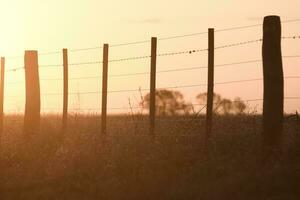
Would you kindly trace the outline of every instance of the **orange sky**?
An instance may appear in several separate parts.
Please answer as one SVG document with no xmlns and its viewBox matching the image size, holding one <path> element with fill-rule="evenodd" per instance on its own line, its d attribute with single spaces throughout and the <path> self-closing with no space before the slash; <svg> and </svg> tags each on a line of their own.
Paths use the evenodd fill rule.
<svg viewBox="0 0 300 200">
<path fill-rule="evenodd" d="M 154 0 L 150 1 L 140 0 L 113 0 L 109 1 L 89 0 L 66 0 L 62 1 L 56 0 L 1 0 L 0 21 L 2 25 L 0 33 L 0 52 L 1 56 L 11 57 L 23 55 L 25 49 L 36 49 L 40 52 L 59 51 L 63 48 L 71 49 L 100 46 L 106 42 L 112 44 L 148 40 L 152 36 L 165 37 L 206 31 L 210 26 L 218 29 L 262 23 L 263 17 L 270 14 L 280 15 L 283 20 L 296 19 L 300 18 L 299 10 L 300 2 L 296 0 L 283 1 L 279 0 L 249 1 L 228 0 L 224 1 L 212 0 L 208 1 L 194 0 L 181 1 L 177 0 L 169 1 Z M 6 73 L 7 84 L 5 88 L 5 111 L 16 110 L 22 110 L 24 106 L 24 83 L 13 84 L 12 82 L 24 80 L 24 70 Z M 201 84 L 206 82 L 207 71 L 203 69 L 180 72 L 164 73 L 157 75 L 157 87 Z M 216 64 L 236 62 L 261 58 L 261 42 L 248 45 L 224 49 L 216 51 Z M 216 69 L 216 82 L 258 78 L 262 77 L 262 67 L 260 63 L 233 66 Z M 205 52 L 195 54 L 158 58 L 157 71 L 179 68 L 207 66 L 207 56 Z M 239 84 L 225 85 L 216 85 L 215 91 L 226 97 L 233 98 L 238 95 L 244 99 L 252 99 L 261 98 L 263 89 L 262 81 Z M 158 42 L 158 52 L 168 52 L 207 48 L 207 35 L 199 35 L 191 37 L 162 41 Z M 262 38 L 262 27 L 256 27 L 243 30 L 216 33 L 216 46 L 248 40 Z M 149 76 L 144 75 L 125 77 L 110 77 L 109 82 L 109 90 L 149 88 Z M 149 71 L 149 59 L 109 64 L 109 74 L 115 74 L 145 72 Z M 110 59 L 144 55 L 150 55 L 150 44 L 144 44 L 111 48 L 110 53 Z M 101 97 L 96 94 L 75 96 L 70 97 L 70 108 L 95 108 L 101 106 Z M 70 92 L 101 91 L 101 78 L 84 80 L 74 80 L 70 82 Z M 101 64 L 70 66 L 70 77 L 101 76 Z M 110 94 L 108 98 L 109 107 L 128 107 L 128 97 L 137 104 L 140 95 L 136 92 Z M 83 52 L 70 53 L 70 63 L 102 60 L 102 49 Z M 300 58 L 284 59 L 284 68 L 285 76 L 300 76 L 299 66 Z M 41 81 L 41 93 L 62 93 L 62 82 L 58 80 Z M 300 55 L 300 40 L 287 40 L 282 42 L 283 55 Z M 42 107 L 57 110 L 62 104 L 62 96 L 42 96 Z M 60 67 L 40 68 L 41 79 L 58 79 L 62 77 L 62 71 Z M 285 96 L 300 96 L 299 85 L 300 79 L 286 80 L 285 87 Z M 300 35 L 300 22 L 283 24 L 283 36 Z M 62 64 L 62 57 L 59 53 L 49 56 L 40 56 L 39 61 L 40 65 Z M 206 87 L 180 89 L 185 95 L 187 101 L 194 101 L 196 94 L 205 91 Z M 23 66 L 23 57 L 15 59 L 7 59 L 6 69 Z M 288 113 L 300 108 L 299 100 L 287 100 L 285 107 Z"/>
</svg>

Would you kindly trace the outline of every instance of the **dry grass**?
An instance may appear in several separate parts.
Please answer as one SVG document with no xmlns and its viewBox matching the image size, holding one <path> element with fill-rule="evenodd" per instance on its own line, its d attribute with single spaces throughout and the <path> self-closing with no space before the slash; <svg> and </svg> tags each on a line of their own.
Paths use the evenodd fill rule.
<svg viewBox="0 0 300 200">
<path fill-rule="evenodd" d="M 300 199 L 300 140 L 300 122 L 292 119 L 285 122 L 284 155 L 280 164 L 270 169 L 262 169 L 258 167 L 260 147 L 261 116 L 238 116 L 216 117 L 213 131 L 214 136 L 208 153 L 203 154 L 201 150 L 202 133 L 204 133 L 203 118 L 184 117 L 162 118 L 158 119 L 157 136 L 155 142 L 148 135 L 147 119 L 140 116 L 115 116 L 109 118 L 108 127 L 109 136 L 101 137 L 99 132 L 100 118 L 96 116 L 85 116 L 75 115 L 70 117 L 68 132 L 63 139 L 60 130 L 60 118 L 56 116 L 43 116 L 40 135 L 28 142 L 22 134 L 22 116 L 7 116 L 5 120 L 5 129 L 1 147 L 0 179 L 1 193 L 0 199 L 90 199 L 199 199 L 203 200 L 226 199 Z M 137 119 L 139 123 L 131 122 Z"/>
</svg>

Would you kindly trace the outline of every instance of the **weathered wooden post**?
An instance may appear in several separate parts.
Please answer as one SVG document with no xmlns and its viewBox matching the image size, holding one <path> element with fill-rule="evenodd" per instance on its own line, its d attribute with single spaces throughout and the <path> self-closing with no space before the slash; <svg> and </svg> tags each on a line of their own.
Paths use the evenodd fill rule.
<svg viewBox="0 0 300 200">
<path fill-rule="evenodd" d="M 207 98 L 207 103 L 206 122 L 206 138 L 207 142 L 211 136 L 212 128 L 213 107 L 214 89 L 214 29 L 212 28 L 211 27 L 208 31 L 208 79 Z"/>
<path fill-rule="evenodd" d="M 275 159 L 280 153 L 280 145 L 283 127 L 284 91 L 284 81 L 282 61 L 281 46 L 281 24 L 280 17 L 276 16 L 268 16 L 264 18 L 263 31 L 263 45 L 262 49 L 263 63 L 264 87 L 263 115 L 263 131 L 262 135 L 263 143 L 263 150 L 264 162 L 269 162 L 270 159 Z"/>
<path fill-rule="evenodd" d="M 63 133 L 66 133 L 68 116 L 68 51 L 67 49 L 63 49 L 63 84 L 64 84 L 63 89 L 63 114 L 62 125 L 62 129 Z"/>
<path fill-rule="evenodd" d="M 156 70 L 157 52 L 157 39 L 156 37 L 152 37 L 151 40 L 151 64 L 150 83 L 150 108 L 149 112 L 150 120 L 150 134 L 153 136 L 155 136 L 155 124 L 156 106 Z"/>
<path fill-rule="evenodd" d="M 106 134 L 107 113 L 107 97 L 108 79 L 108 62 L 109 50 L 109 46 L 108 44 L 104 44 L 103 49 L 103 65 L 102 82 L 102 105 L 101 122 L 101 132 L 102 134 Z"/>
<path fill-rule="evenodd" d="M 28 136 L 33 135 L 39 132 L 40 124 L 40 84 L 39 80 L 38 59 L 38 52 L 36 51 L 25 51 L 25 72 L 26 94 L 25 114 L 24 123 L 24 133 Z"/>
<path fill-rule="evenodd" d="M 0 84 L 0 147 L 1 145 L 1 141 L 3 132 L 3 128 L 4 112 L 4 80 L 5 76 L 4 78 L 5 72 L 5 58 L 3 57 L 1 57 L 1 75 L 0 79 L 1 77 Z"/>
</svg>

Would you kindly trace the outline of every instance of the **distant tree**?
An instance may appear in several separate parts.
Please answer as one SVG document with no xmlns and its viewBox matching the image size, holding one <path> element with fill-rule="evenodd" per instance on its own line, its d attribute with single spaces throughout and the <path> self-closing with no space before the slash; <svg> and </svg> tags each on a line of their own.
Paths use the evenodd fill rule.
<svg viewBox="0 0 300 200">
<path fill-rule="evenodd" d="M 246 111 L 247 106 L 243 100 L 242 102 L 242 99 L 238 97 L 236 97 L 233 102 L 233 108 L 235 111 L 235 113 L 239 114 L 244 113 L 245 109 Z"/>
<path fill-rule="evenodd" d="M 207 93 L 201 93 L 197 95 L 196 98 L 199 104 L 201 104 L 206 105 L 207 103 Z M 213 102 L 213 108 L 215 109 L 220 103 L 222 99 L 221 95 L 214 93 Z"/>
<path fill-rule="evenodd" d="M 234 101 L 231 100 L 226 98 L 221 98 L 223 97 L 219 94 L 214 93 L 213 108 L 213 109 L 215 113 L 230 114 L 240 114 L 244 112 L 247 107 L 245 103 L 238 97 L 234 99 Z M 207 102 L 207 93 L 202 93 L 196 96 L 198 103 L 203 104 L 205 105 Z"/>
<path fill-rule="evenodd" d="M 233 102 L 229 99 L 225 98 L 221 100 L 219 106 L 220 111 L 221 109 L 221 113 L 228 114 L 232 112 L 233 110 Z"/>
<path fill-rule="evenodd" d="M 200 102 L 198 103 L 205 104 L 207 103 L 207 93 L 200 93 L 200 94 L 196 96 L 196 99 Z M 221 95 L 214 93 L 213 98 L 214 104 L 219 104 L 222 98 L 221 99 Z"/>
<path fill-rule="evenodd" d="M 190 113 L 191 109 L 192 109 L 191 104 L 185 102 L 183 94 L 181 92 L 177 91 L 168 90 L 164 89 L 161 89 L 156 91 L 156 114 L 163 116 L 169 116 L 182 114 L 186 114 Z M 142 104 L 148 109 L 149 109 L 150 105 L 150 95 L 149 93 L 144 96 Z"/>
</svg>

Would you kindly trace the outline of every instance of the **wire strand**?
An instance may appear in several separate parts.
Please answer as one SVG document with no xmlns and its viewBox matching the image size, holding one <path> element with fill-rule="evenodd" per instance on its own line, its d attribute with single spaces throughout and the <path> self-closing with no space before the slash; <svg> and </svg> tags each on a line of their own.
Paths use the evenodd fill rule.
<svg viewBox="0 0 300 200">
<path fill-rule="evenodd" d="M 188 85 L 169 86 L 156 88 L 156 90 L 169 89 L 189 88 L 200 87 L 204 87 L 208 85 L 206 84 L 190 84 Z M 262 78 L 256 78 L 252 79 L 236 80 L 231 81 L 217 82 L 213 84 L 215 85 L 224 85 L 237 83 L 250 82 L 261 81 L 264 79 Z M 107 92 L 108 94 L 115 93 L 137 92 L 148 91 L 150 91 L 150 89 L 125 89 L 123 90 L 111 90 Z M 88 91 L 86 92 L 79 92 L 69 93 L 69 95 L 79 95 L 96 94 L 100 94 L 103 92 L 99 91 Z M 63 95 L 63 93 L 44 93 L 43 96 L 56 96 Z M 287 76 L 283 78 L 286 79 L 300 79 L 300 76 Z"/>
<path fill-rule="evenodd" d="M 171 56 L 187 54 L 191 54 L 208 51 L 207 47 L 202 49 L 196 49 L 181 51 L 163 53 L 159 53 L 158 52 L 157 57 Z M 224 45 L 215 47 L 215 50 L 240 46 L 241 46 L 254 43 L 262 42 L 264 40 L 260 39 L 254 39 L 256 40 L 251 40 L 234 43 Z M 111 63 L 116 62 L 120 62 L 136 60 L 147 59 L 151 58 L 151 55 L 147 55 L 145 56 L 136 56 L 124 58 L 119 58 L 107 61 Z M 78 66 L 85 65 L 100 64 L 104 63 L 101 61 L 91 61 L 87 62 L 71 63 L 70 62 L 69 66 Z M 292 36 L 285 36 L 281 38 L 283 39 L 300 39 L 300 36 L 296 35 Z M 60 67 L 63 65 L 61 64 L 54 64 L 50 65 L 40 65 L 40 67 Z M 9 72 L 12 71 L 14 72 L 25 68 L 23 67 L 12 68 L 14 69 L 5 70 Z M 297 56 L 289 56 L 292 57 L 299 57 Z"/>
<path fill-rule="evenodd" d="M 129 110 L 134 109 L 132 110 L 141 109 L 147 109 L 147 107 L 141 106 L 133 106 L 131 107 L 125 106 L 121 107 L 109 107 L 106 109 L 111 110 Z M 93 111 L 98 112 L 96 111 L 101 111 L 101 107 L 96 107 L 92 108 L 73 108 L 69 109 L 69 112 L 76 111 Z M 253 99 L 248 99 L 242 100 L 244 99 L 238 100 L 232 100 L 232 102 L 252 102 L 263 101 L 263 98 L 257 98 Z M 284 97 L 285 100 L 299 100 L 300 98 L 300 97 L 294 96 L 287 96 L 289 97 Z M 41 108 L 41 110 L 47 110 L 51 111 L 58 110 L 56 111 L 61 110 L 62 112 L 62 108 L 52 108 L 46 107 L 48 108 Z M 201 106 L 205 106 L 206 108 L 206 104 L 196 103 L 198 104 L 193 103 L 195 104 L 191 104 L 188 106 L 194 106 L 192 107 Z M 15 110 L 11 109 L 9 110 L 13 111 Z M 218 103 L 213 103 L 216 104 L 220 104 Z"/>
<path fill-rule="evenodd" d="M 187 34 L 177 35 L 175 36 L 159 37 L 159 41 L 169 40 L 181 38 L 191 37 L 195 36 L 204 35 L 208 33 L 209 32 L 205 31 L 203 32 L 199 32 Z M 254 25 L 239 26 L 227 28 L 220 29 L 216 29 L 215 31 L 216 33 L 221 32 L 226 32 L 236 30 L 240 30 L 247 29 L 255 27 L 259 27 L 263 25 L 264 24 L 252 24 Z M 141 40 L 143 41 L 128 42 L 116 44 L 111 45 L 110 47 L 117 47 L 133 45 L 149 43 L 152 40 Z M 69 52 L 76 52 L 101 49 L 104 47 L 100 46 L 96 46 L 94 47 L 80 48 L 74 49 L 70 49 Z M 59 54 L 62 52 L 57 50 L 58 51 L 52 51 L 39 53 L 40 56 L 42 56 Z M 300 21 L 300 19 L 293 19 L 291 20 L 285 20 L 280 23 L 284 24 L 291 23 Z M 6 58 L 12 60 L 15 59 L 24 58 L 22 57 L 24 56 L 11 56 Z"/>
<path fill-rule="evenodd" d="M 203 69 L 207 69 L 207 66 L 200 66 L 198 67 L 188 67 L 176 68 L 172 69 L 164 70 L 157 71 L 157 74 L 173 72 L 189 71 L 194 70 Z M 263 62 L 262 61 L 261 59 L 255 59 L 253 60 L 249 60 L 245 61 L 235 62 L 220 64 L 215 65 L 215 68 L 218 68 L 232 66 L 246 64 Z M 149 72 L 140 72 L 136 73 L 116 74 L 109 75 L 109 77 L 113 78 L 122 77 L 134 76 L 141 75 L 149 75 Z M 101 76 L 88 76 L 84 77 L 77 77 L 69 78 L 69 80 L 75 80 L 94 79 L 101 78 Z M 42 78 L 39 80 L 44 81 L 61 81 L 64 79 L 60 78 Z M 288 58 L 286 59 L 293 58 L 300 58 L 300 55 L 290 55 L 286 56 L 281 56 L 284 58 Z M 19 68 L 17 68 L 6 70 L 6 72 L 10 72 L 12 71 L 14 72 L 18 70 L 22 70 L 25 68 L 21 67 Z M 23 83 L 20 81 L 16 81 L 18 82 L 10 82 L 6 84 L 10 84 Z M 41 65 L 44 67 L 47 65 Z"/>
</svg>

